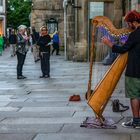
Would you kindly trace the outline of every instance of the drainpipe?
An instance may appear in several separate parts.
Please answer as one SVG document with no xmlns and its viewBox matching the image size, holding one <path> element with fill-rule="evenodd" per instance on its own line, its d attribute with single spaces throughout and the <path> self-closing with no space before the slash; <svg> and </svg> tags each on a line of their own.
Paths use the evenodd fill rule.
<svg viewBox="0 0 140 140">
<path fill-rule="evenodd" d="M 63 0 L 64 16 L 64 52 L 65 60 L 67 60 L 67 9 L 68 1 L 67 0 Z"/>
</svg>

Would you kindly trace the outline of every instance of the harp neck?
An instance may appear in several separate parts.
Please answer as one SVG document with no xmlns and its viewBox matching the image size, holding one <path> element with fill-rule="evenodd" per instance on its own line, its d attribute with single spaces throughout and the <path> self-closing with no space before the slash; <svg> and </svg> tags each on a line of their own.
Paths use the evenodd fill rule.
<svg viewBox="0 0 140 140">
<path fill-rule="evenodd" d="M 111 36 L 117 38 L 117 36 L 120 40 L 126 40 L 128 36 L 132 31 L 132 29 L 128 28 L 129 27 L 117 29 L 112 23 L 110 19 L 104 16 L 95 16 L 97 17 L 93 18 L 92 23 L 94 27 L 94 31 L 96 27 L 97 28 L 103 33 L 106 33 Z M 124 38 L 122 39 L 121 38 Z"/>
</svg>

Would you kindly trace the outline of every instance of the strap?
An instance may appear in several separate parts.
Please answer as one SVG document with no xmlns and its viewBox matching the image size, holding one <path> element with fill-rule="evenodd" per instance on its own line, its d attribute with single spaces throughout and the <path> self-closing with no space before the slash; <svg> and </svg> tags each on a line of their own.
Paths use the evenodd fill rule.
<svg viewBox="0 0 140 140">
<path fill-rule="evenodd" d="M 125 109 L 120 109 L 119 112 L 123 112 L 129 109 L 129 106 L 125 106 L 121 103 L 118 104 L 123 108 Z"/>
</svg>

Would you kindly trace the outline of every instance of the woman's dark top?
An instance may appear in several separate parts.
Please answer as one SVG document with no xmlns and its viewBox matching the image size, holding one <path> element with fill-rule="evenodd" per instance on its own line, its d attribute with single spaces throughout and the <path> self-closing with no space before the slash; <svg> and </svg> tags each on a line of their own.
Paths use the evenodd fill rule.
<svg viewBox="0 0 140 140">
<path fill-rule="evenodd" d="M 16 44 L 17 42 L 17 36 L 15 34 L 11 34 L 9 37 L 9 43 L 12 44 Z"/>
<path fill-rule="evenodd" d="M 50 52 L 50 47 L 49 43 L 51 42 L 51 37 L 48 35 L 44 35 L 46 36 L 40 36 L 39 41 L 38 39 L 37 45 L 41 46 L 39 48 L 40 52 Z"/>
<path fill-rule="evenodd" d="M 128 51 L 128 59 L 127 66 L 125 74 L 127 76 L 136 78 L 140 78 L 140 28 L 139 26 L 136 30 L 131 33 L 130 34 L 127 41 L 126 42 L 123 46 L 115 45 L 113 45 L 112 50 L 113 52 L 120 53 L 124 53 Z"/>
</svg>

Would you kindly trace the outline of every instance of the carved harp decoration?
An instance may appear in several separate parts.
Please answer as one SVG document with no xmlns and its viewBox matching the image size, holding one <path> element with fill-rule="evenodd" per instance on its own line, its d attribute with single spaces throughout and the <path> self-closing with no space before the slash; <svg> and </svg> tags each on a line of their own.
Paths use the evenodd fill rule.
<svg viewBox="0 0 140 140">
<path fill-rule="evenodd" d="M 104 34 L 108 36 L 113 42 L 115 37 L 119 39 L 119 42 L 125 42 L 127 39 L 130 32 L 132 32 L 133 31 L 128 28 L 126 28 L 116 29 L 112 23 L 107 17 L 101 16 L 96 16 L 92 21 L 93 26 L 92 39 L 92 44 L 90 52 L 90 67 L 89 76 L 88 89 L 86 94 L 86 98 L 88 101 L 88 105 L 92 108 L 95 113 L 96 116 L 103 119 L 102 113 L 103 113 L 105 107 L 115 88 L 116 84 L 117 84 L 124 69 L 126 65 L 128 54 L 129 53 L 121 54 L 115 59 L 115 60 L 103 77 L 96 86 L 93 90 L 91 89 L 92 77 L 93 60 L 94 56 L 93 56 L 94 48 L 94 44 L 95 32 L 97 28 L 103 34 Z"/>
</svg>

